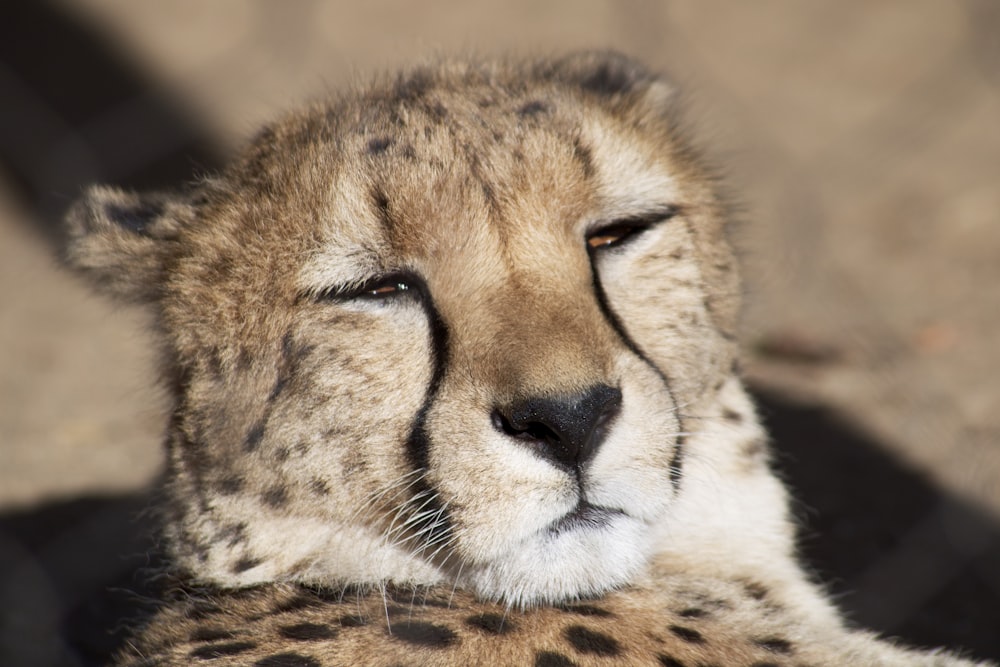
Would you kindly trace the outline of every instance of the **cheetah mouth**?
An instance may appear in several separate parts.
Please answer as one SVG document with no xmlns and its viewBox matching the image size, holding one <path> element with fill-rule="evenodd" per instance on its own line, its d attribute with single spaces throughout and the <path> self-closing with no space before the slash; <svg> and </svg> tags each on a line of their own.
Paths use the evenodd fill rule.
<svg viewBox="0 0 1000 667">
<path fill-rule="evenodd" d="M 549 528 L 549 532 L 556 534 L 572 530 L 602 528 L 610 524 L 615 518 L 627 516 L 622 510 L 615 509 L 598 506 L 581 499 L 575 508 L 552 524 Z"/>
</svg>

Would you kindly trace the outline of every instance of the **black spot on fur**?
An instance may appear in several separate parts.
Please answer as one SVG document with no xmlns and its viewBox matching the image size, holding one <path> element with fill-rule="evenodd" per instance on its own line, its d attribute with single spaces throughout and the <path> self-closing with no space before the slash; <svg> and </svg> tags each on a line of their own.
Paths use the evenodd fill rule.
<svg viewBox="0 0 1000 667">
<path fill-rule="evenodd" d="M 695 607 L 683 609 L 679 614 L 680 616 L 686 618 L 701 618 L 709 615 L 708 612 L 703 609 Z"/>
<path fill-rule="evenodd" d="M 522 117 L 527 117 L 549 112 L 549 106 L 544 102 L 540 100 L 534 100 L 525 104 L 517 110 L 517 114 Z"/>
<path fill-rule="evenodd" d="M 291 331 L 287 331 L 282 335 L 281 347 L 282 345 L 281 353 L 283 362 L 290 362 L 294 356 L 295 348 L 293 335 Z"/>
<path fill-rule="evenodd" d="M 280 395 L 288 384 L 294 368 L 296 364 L 294 340 L 291 332 L 287 332 L 282 336 L 281 351 L 281 362 L 278 371 L 278 376 L 272 389 L 268 397 L 268 404 L 273 403 Z"/>
<path fill-rule="evenodd" d="M 254 360 L 254 356 L 245 346 L 241 346 L 237 351 L 236 364 L 238 370 L 245 371 L 250 369 Z"/>
<path fill-rule="evenodd" d="M 722 412 L 723 418 L 729 421 L 737 423 L 742 423 L 743 419 L 743 415 L 735 410 L 728 408 L 724 408 Z"/>
<path fill-rule="evenodd" d="M 280 395 L 288 383 L 288 376 L 284 373 L 280 373 L 268 397 L 267 401 L 270 403 L 275 401 Z"/>
<path fill-rule="evenodd" d="M 190 652 L 190 657 L 205 660 L 209 660 L 226 656 L 237 655 L 252 649 L 256 648 L 257 644 L 250 642 L 230 642 L 232 643 L 216 644 L 198 647 Z"/>
<path fill-rule="evenodd" d="M 144 202 L 134 206 L 108 205 L 105 210 L 106 215 L 117 225 L 133 233 L 144 234 L 149 225 L 162 215 L 163 207 L 160 203 Z"/>
<path fill-rule="evenodd" d="M 766 586 L 757 582 L 747 581 L 743 583 L 743 588 L 746 594 L 756 600 L 763 600 L 768 594 L 768 590 Z"/>
<path fill-rule="evenodd" d="M 765 638 L 751 639 L 754 644 L 770 652 L 788 655 L 793 652 L 793 645 L 788 640 L 777 637 L 767 637 Z"/>
<path fill-rule="evenodd" d="M 381 223 L 385 229 L 390 230 L 394 227 L 394 222 L 390 210 L 390 203 L 387 195 L 381 188 L 376 186 L 371 193 L 371 200 Z"/>
<path fill-rule="evenodd" d="M 664 667 L 686 667 L 682 662 L 672 657 L 662 654 L 658 654 L 657 658 L 660 664 Z"/>
<path fill-rule="evenodd" d="M 195 630 L 190 637 L 190 641 L 195 642 L 201 642 L 216 641 L 224 639 L 231 639 L 235 636 L 233 632 L 221 628 L 203 627 Z"/>
<path fill-rule="evenodd" d="M 482 181 L 481 186 L 484 198 L 491 209 L 497 210 L 498 206 L 496 196 L 492 186 L 488 182 Z"/>
<path fill-rule="evenodd" d="M 411 616 L 411 609 L 397 604 L 389 604 L 384 607 L 384 610 L 387 617 L 393 618 L 401 616 Z"/>
<path fill-rule="evenodd" d="M 756 458 L 762 455 L 767 449 L 764 439 L 756 438 L 750 440 L 743 446 L 742 453 L 743 457 L 748 458 Z"/>
<path fill-rule="evenodd" d="M 230 524 L 224 527 L 218 534 L 218 541 L 226 541 L 227 545 L 231 547 L 246 541 L 246 536 L 247 524 L 243 522 L 234 524 Z"/>
<path fill-rule="evenodd" d="M 546 651 L 541 651 L 536 654 L 534 667 L 576 667 L 576 664 L 566 656 L 558 652 Z"/>
<path fill-rule="evenodd" d="M 284 462 L 289 458 L 290 452 L 287 447 L 278 447 L 274 452 L 274 457 L 276 461 L 280 462 Z"/>
<path fill-rule="evenodd" d="M 273 508 L 279 508 L 284 506 L 288 500 L 288 493 L 287 488 L 283 485 L 275 485 L 264 493 L 262 495 L 262 499 L 264 503 Z"/>
<path fill-rule="evenodd" d="M 572 646 L 580 653 L 604 656 L 616 656 L 620 654 L 620 646 L 615 639 L 607 635 L 579 625 L 574 625 L 566 628 L 564 634 Z"/>
<path fill-rule="evenodd" d="M 413 621 L 408 623 L 401 623 L 393 626 L 391 632 L 393 636 L 410 643 L 433 648 L 444 648 L 458 642 L 458 636 L 450 628 L 421 621 Z"/>
<path fill-rule="evenodd" d="M 353 615 L 345 615 L 338 618 L 339 622 L 342 627 L 362 627 L 368 625 L 368 620 L 364 617 Z"/>
<path fill-rule="evenodd" d="M 573 145 L 573 154 L 576 161 L 580 164 L 585 177 L 592 178 L 596 171 L 594 165 L 592 150 L 581 142 L 580 138 L 574 138 Z"/>
<path fill-rule="evenodd" d="M 700 632 L 696 630 L 682 626 L 676 625 L 672 625 L 668 628 L 674 635 L 683 640 L 690 643 L 704 643 L 704 639 Z"/>
<path fill-rule="evenodd" d="M 244 450 L 248 452 L 253 452 L 258 448 L 265 433 L 265 425 L 263 420 L 255 424 L 248 432 L 244 441 Z"/>
<path fill-rule="evenodd" d="M 311 657 L 295 653 L 282 653 L 269 656 L 261 659 L 254 663 L 254 667 L 322 667 L 320 662 Z"/>
<path fill-rule="evenodd" d="M 294 640 L 303 641 L 314 641 L 319 640 L 332 639 L 337 636 L 337 631 L 333 628 L 326 624 L 306 623 L 301 623 L 279 628 L 279 634 L 283 637 Z"/>
<path fill-rule="evenodd" d="M 263 560 L 259 558 L 242 557 L 233 564 L 230 571 L 234 574 L 240 574 L 259 565 Z"/>
<path fill-rule="evenodd" d="M 224 495 L 232 495 L 240 492 L 244 486 L 244 480 L 240 475 L 230 474 L 220 479 L 217 484 L 218 491 Z"/>
<path fill-rule="evenodd" d="M 378 155 L 383 153 L 394 143 L 393 139 L 386 137 L 381 137 L 379 138 L 374 138 L 369 141 L 367 145 L 367 152 L 371 155 Z"/>
<path fill-rule="evenodd" d="M 562 605 L 558 607 L 562 612 L 572 613 L 584 616 L 597 617 L 613 617 L 614 614 L 602 608 L 593 605 L 583 604 L 575 604 L 571 605 Z"/>
<path fill-rule="evenodd" d="M 203 600 L 196 600 L 191 605 L 186 614 L 189 619 L 196 620 L 201 620 L 216 614 L 220 611 L 220 607 L 213 603 Z"/>
<path fill-rule="evenodd" d="M 315 607 L 322 606 L 322 601 L 315 597 L 308 595 L 300 595 L 280 604 L 276 605 L 273 609 L 274 614 L 292 612 Z"/>
<path fill-rule="evenodd" d="M 406 102 L 413 102 L 424 96 L 434 83 L 434 78 L 430 71 L 425 69 L 418 69 L 406 75 L 400 75 L 397 79 L 393 91 L 393 95 L 401 101 Z"/>
<path fill-rule="evenodd" d="M 486 613 L 482 613 L 467 617 L 465 621 L 467 625 L 484 631 L 491 634 L 497 635 L 508 634 L 516 629 L 512 621 L 505 619 L 502 615 Z"/>
<path fill-rule="evenodd" d="M 310 481 L 309 486 L 310 490 L 317 496 L 325 496 L 329 495 L 330 491 L 329 485 L 323 480 L 318 478 L 314 478 Z"/>
<path fill-rule="evenodd" d="M 588 68 L 579 82 L 582 88 L 596 94 L 609 97 L 630 92 L 636 88 L 639 84 L 650 79 L 650 75 L 637 63 L 619 54 L 605 54 L 602 61 Z"/>
<path fill-rule="evenodd" d="M 225 373 L 225 368 L 222 360 L 221 353 L 218 347 L 212 347 L 206 352 L 207 364 L 210 371 L 216 380 L 220 382 L 223 378 Z"/>
<path fill-rule="evenodd" d="M 431 118 L 438 122 L 441 122 L 449 116 L 449 112 L 445 106 L 439 102 L 433 102 L 435 103 L 425 105 L 424 110 Z"/>
</svg>

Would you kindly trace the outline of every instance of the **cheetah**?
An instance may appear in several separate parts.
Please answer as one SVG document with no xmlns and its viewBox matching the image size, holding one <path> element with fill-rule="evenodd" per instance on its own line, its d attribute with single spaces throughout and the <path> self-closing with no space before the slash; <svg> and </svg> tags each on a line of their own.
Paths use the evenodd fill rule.
<svg viewBox="0 0 1000 667">
<path fill-rule="evenodd" d="M 948 653 L 913 651 L 846 626 L 822 590 L 798 564 L 786 492 L 770 467 L 767 438 L 739 376 L 736 333 L 742 294 L 737 264 L 725 231 L 731 215 L 714 176 L 680 127 L 675 86 L 624 55 L 602 52 L 536 60 L 442 60 L 381 78 L 285 117 L 261 131 L 228 168 L 179 192 L 141 194 L 92 186 L 67 215 L 67 262 L 107 293 L 150 307 L 160 342 L 163 378 L 172 400 L 161 521 L 176 586 L 118 658 L 118 664 L 301 667 L 373 665 L 706 666 L 980 665 Z"/>
</svg>

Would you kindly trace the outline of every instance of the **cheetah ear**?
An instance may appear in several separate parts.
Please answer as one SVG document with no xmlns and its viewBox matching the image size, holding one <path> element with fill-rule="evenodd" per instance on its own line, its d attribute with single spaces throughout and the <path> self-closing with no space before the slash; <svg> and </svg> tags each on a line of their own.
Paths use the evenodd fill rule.
<svg viewBox="0 0 1000 667">
<path fill-rule="evenodd" d="M 633 104 L 638 100 L 651 108 L 665 111 L 671 107 L 676 94 L 676 87 L 667 79 L 651 71 L 640 62 L 617 51 L 585 51 L 570 54 L 547 65 L 543 74 L 577 86 L 587 92 L 612 104 Z"/>
<path fill-rule="evenodd" d="M 67 213 L 65 221 L 66 231 L 64 256 L 67 263 L 94 283 L 100 291 L 135 302 L 150 302 L 156 300 L 161 292 L 166 262 L 176 248 L 178 235 L 183 226 L 194 217 L 194 207 L 185 196 L 160 193 L 139 194 L 105 186 L 91 186 Z"/>
</svg>

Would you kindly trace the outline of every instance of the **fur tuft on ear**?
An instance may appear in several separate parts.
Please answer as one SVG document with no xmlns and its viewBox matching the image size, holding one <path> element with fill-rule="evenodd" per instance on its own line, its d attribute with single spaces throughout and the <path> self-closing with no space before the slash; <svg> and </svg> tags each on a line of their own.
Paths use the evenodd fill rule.
<svg viewBox="0 0 1000 667">
<path fill-rule="evenodd" d="M 659 94 L 673 90 L 673 86 L 638 61 L 614 50 L 584 51 L 570 54 L 551 63 L 545 68 L 548 75 L 575 84 L 588 92 L 601 97 L 609 98 L 637 93 L 644 93 L 656 88 L 660 88 Z"/>
<path fill-rule="evenodd" d="M 539 72 L 543 78 L 552 79 L 577 87 L 589 95 L 612 108 L 623 107 L 638 108 L 649 112 L 654 116 L 669 116 L 674 110 L 677 89 L 668 79 L 650 70 L 640 62 L 614 50 L 578 52 L 543 64 Z"/>
<path fill-rule="evenodd" d="M 188 199 L 181 195 L 161 193 L 138 194 L 107 186 L 91 186 L 67 213 L 64 257 L 69 266 L 83 274 L 103 292 L 134 302 L 149 302 L 158 299 L 166 260 L 175 250 L 177 236 L 184 225 L 194 217 L 194 208 Z"/>
</svg>

